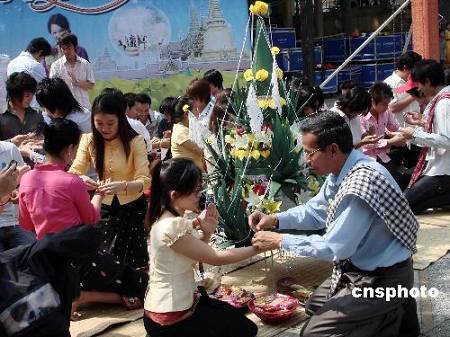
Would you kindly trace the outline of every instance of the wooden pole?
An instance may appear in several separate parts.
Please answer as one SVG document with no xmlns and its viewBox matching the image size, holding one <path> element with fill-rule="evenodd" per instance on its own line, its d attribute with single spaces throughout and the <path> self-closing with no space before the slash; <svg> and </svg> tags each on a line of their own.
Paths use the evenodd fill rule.
<svg viewBox="0 0 450 337">
<path fill-rule="evenodd" d="M 440 60 L 439 47 L 439 0 L 412 0 L 412 15 L 413 37 L 413 44 L 414 50 L 420 54 L 425 58 L 430 58 L 438 61 Z"/>
</svg>

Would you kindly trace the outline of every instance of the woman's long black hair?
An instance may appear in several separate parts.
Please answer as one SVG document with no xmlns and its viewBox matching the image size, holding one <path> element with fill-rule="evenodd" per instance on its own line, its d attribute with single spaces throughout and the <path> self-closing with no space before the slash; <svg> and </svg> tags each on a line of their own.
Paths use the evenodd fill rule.
<svg viewBox="0 0 450 337">
<path fill-rule="evenodd" d="M 147 225 L 152 226 L 166 209 L 178 217 L 179 215 L 171 206 L 170 192 L 175 191 L 180 195 L 188 195 L 194 192 L 201 182 L 202 175 L 200 170 L 192 160 L 184 158 L 174 158 L 163 162 L 159 160 L 154 164 L 152 172 L 152 180 L 149 206 L 147 218 Z"/>
<path fill-rule="evenodd" d="M 118 118 L 118 135 L 123 146 L 127 160 L 130 153 L 130 143 L 138 134 L 134 131 L 126 119 L 125 110 L 126 103 L 123 94 L 118 90 L 111 90 L 109 91 L 105 91 L 95 98 L 92 109 L 91 120 L 93 136 L 95 159 L 95 166 L 99 179 L 103 181 L 104 175 L 104 169 L 105 141 L 103 137 L 95 127 L 94 120 L 95 115 L 102 113 L 114 115 Z"/>
</svg>

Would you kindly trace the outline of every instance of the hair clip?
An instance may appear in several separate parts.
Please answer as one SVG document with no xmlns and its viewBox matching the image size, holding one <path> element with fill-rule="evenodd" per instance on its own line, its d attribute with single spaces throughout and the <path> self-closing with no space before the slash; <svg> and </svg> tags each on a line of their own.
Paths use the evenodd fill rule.
<svg viewBox="0 0 450 337">
<path fill-rule="evenodd" d="M 182 108 L 183 112 L 187 113 L 188 111 L 189 113 L 190 106 L 188 104 L 184 104 Z"/>
</svg>

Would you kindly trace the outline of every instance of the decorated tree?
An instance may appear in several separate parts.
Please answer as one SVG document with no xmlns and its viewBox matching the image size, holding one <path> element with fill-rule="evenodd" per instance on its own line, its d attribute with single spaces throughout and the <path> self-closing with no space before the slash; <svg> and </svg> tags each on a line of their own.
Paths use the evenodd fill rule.
<svg viewBox="0 0 450 337">
<path fill-rule="evenodd" d="M 250 8 L 254 29 L 252 66 L 242 74 L 246 84 L 245 88 L 236 87 L 228 100 L 234 114 L 226 114 L 220 125 L 216 139 L 207 142 L 207 147 L 213 159 L 214 171 L 209 173 L 209 185 L 213 192 L 220 215 L 220 225 L 228 239 L 238 246 L 249 245 L 251 241 L 252 233 L 248 225 L 248 215 L 256 209 L 269 214 L 300 204 L 315 194 L 320 187 L 319 181 L 307 168 L 302 157 L 301 136 L 297 114 L 297 93 L 287 90 L 282 71 L 277 65 L 276 56 L 280 50 L 276 46 L 272 46 L 262 16 L 268 15 L 268 4 L 257 0 Z"/>
</svg>

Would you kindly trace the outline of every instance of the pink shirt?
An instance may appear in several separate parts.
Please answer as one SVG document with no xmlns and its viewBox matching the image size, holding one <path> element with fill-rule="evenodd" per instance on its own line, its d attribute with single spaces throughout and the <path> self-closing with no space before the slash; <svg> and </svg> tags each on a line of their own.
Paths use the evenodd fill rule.
<svg viewBox="0 0 450 337">
<path fill-rule="evenodd" d="M 33 170 L 27 173 L 22 177 L 19 189 L 19 222 L 25 230 L 35 231 L 38 239 L 40 239 L 47 233 L 56 233 L 76 225 L 85 224 L 93 224 L 97 223 L 100 217 L 100 211 L 93 206 L 84 183 L 79 176 L 64 171 L 64 165 L 60 164 L 36 164 Z"/>
<path fill-rule="evenodd" d="M 363 135 L 370 132 L 369 131 L 372 125 L 375 135 L 380 136 L 385 134 L 386 129 L 392 132 L 398 131 L 399 127 L 399 124 L 394 115 L 390 111 L 386 111 L 378 115 L 378 119 L 369 112 L 366 116 L 360 116 L 360 120 L 363 131 Z M 386 163 L 390 161 L 390 157 L 387 155 L 390 151 L 390 147 L 387 143 L 387 139 L 381 139 L 376 143 L 367 145 L 362 148 L 363 153 L 367 155 L 376 159 L 378 157 L 382 162 Z"/>
</svg>

